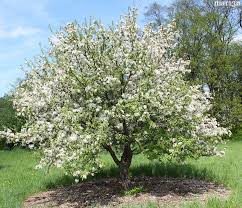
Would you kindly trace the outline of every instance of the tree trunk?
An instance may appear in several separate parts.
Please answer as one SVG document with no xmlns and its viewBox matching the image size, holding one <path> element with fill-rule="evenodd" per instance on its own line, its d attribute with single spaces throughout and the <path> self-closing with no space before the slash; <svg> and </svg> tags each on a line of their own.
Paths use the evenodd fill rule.
<svg viewBox="0 0 242 208">
<path fill-rule="evenodd" d="M 129 172 L 129 168 L 127 164 L 120 164 L 119 168 L 120 172 L 120 180 L 122 185 L 125 190 L 128 190 L 130 187 Z"/>
<path fill-rule="evenodd" d="M 131 164 L 133 154 L 132 150 L 130 146 L 130 143 L 126 143 L 124 147 L 124 149 L 119 166 L 120 174 L 120 178 L 122 185 L 125 190 L 128 190 L 130 187 L 129 173 L 129 169 Z"/>
<path fill-rule="evenodd" d="M 114 151 L 111 146 L 112 145 L 103 145 L 104 149 L 105 149 L 109 152 L 117 166 L 119 167 L 121 184 L 125 190 L 128 190 L 130 187 L 129 174 L 129 170 L 131 163 L 133 155 L 133 152 L 131 148 L 131 141 L 132 141 L 129 136 L 129 132 L 127 124 L 126 123 L 124 119 L 123 124 L 123 135 L 127 136 L 127 140 L 124 144 L 123 151 L 120 161 L 117 157 Z"/>
<path fill-rule="evenodd" d="M 121 161 L 120 159 L 119 161 L 115 153 L 110 145 L 103 145 L 104 149 L 105 149 L 109 152 L 117 166 L 119 167 L 120 175 L 120 180 L 122 185 L 125 190 L 128 190 L 130 186 L 129 175 L 129 170 L 131 163 L 133 154 L 132 150 L 130 146 L 130 142 L 127 142 L 124 146 L 123 153 L 121 157 Z"/>
</svg>

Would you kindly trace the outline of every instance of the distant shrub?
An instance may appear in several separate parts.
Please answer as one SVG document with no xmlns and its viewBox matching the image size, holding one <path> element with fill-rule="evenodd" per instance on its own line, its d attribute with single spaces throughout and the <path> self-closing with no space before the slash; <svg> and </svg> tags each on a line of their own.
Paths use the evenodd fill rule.
<svg viewBox="0 0 242 208">
<path fill-rule="evenodd" d="M 13 103 L 10 96 L 5 96 L 0 98 L 0 131 L 6 129 L 4 128 L 8 128 L 15 132 L 16 132 L 20 131 L 21 127 L 24 122 L 24 119 L 19 117 L 16 115 L 16 111 L 13 106 Z M 4 139 L 0 141 L 0 148 L 10 148 L 14 145 L 12 144 L 6 144 L 6 142 Z"/>
</svg>

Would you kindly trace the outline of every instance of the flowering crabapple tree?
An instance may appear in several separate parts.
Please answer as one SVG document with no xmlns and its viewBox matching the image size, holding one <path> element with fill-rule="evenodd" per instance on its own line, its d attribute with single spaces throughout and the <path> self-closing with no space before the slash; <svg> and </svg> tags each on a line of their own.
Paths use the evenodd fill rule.
<svg viewBox="0 0 242 208">
<path fill-rule="evenodd" d="M 26 79 L 16 89 L 14 96 L 14 104 L 19 114 L 27 119 L 26 124 L 19 133 L 14 133 L 9 130 L 1 133 L 2 137 L 6 137 L 12 141 L 40 150 L 42 154 L 39 167 L 54 165 L 61 168 L 75 177 L 84 179 L 89 175 L 93 175 L 102 165 L 100 154 L 107 150 L 120 170 L 120 177 L 124 188 L 128 186 L 128 172 L 134 154 L 144 153 L 149 158 L 175 158 L 182 160 L 188 157 L 197 157 L 203 155 L 211 155 L 216 153 L 215 145 L 220 140 L 222 135 L 230 133 L 227 129 L 220 127 L 216 120 L 207 113 L 210 108 L 210 94 L 202 92 L 201 86 L 191 86 L 184 79 L 185 74 L 189 73 L 188 66 L 189 62 L 176 57 L 174 53 L 178 34 L 174 30 L 174 23 L 162 27 L 154 31 L 149 24 L 143 28 L 139 28 L 137 24 L 137 10 L 130 10 L 126 16 L 122 17 L 117 25 L 113 24 L 109 27 L 105 27 L 98 21 L 92 21 L 83 25 L 72 23 L 68 24 L 57 32 L 50 39 L 51 47 L 49 53 L 44 53 L 36 60 L 27 64 L 30 70 L 26 73 Z"/>
</svg>

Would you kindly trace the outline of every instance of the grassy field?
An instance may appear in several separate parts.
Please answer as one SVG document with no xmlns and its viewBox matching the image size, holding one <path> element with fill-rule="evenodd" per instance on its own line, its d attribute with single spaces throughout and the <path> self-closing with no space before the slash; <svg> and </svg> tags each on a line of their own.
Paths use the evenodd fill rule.
<svg viewBox="0 0 242 208">
<path fill-rule="evenodd" d="M 212 199 L 207 202 L 206 207 L 211 208 L 238 208 L 242 207 L 242 138 L 241 133 L 233 137 L 233 140 L 224 145 L 227 148 L 225 157 L 220 157 L 202 158 L 196 161 L 193 160 L 189 161 L 185 164 L 176 164 L 164 162 L 163 163 L 151 162 L 141 155 L 135 157 L 131 169 L 131 175 L 151 175 L 160 176 L 183 177 L 192 177 L 209 180 L 218 183 L 222 183 L 232 189 L 233 193 L 230 199 L 226 201 L 222 201 L 217 199 Z M 72 183 L 72 178 L 64 176 L 61 170 L 52 169 L 48 175 L 45 174 L 44 170 L 34 170 L 34 166 L 36 163 L 36 158 L 33 152 L 26 150 L 17 149 L 12 151 L 0 150 L 0 208 L 9 208 L 20 207 L 23 200 L 28 196 L 34 193 L 46 190 L 55 187 L 65 185 Z M 96 177 L 116 176 L 118 172 L 109 156 L 104 156 L 105 167 Z M 199 202 L 193 204 L 185 205 L 185 207 L 194 208 L 200 207 Z M 157 207 L 157 204 L 147 204 L 142 207 Z"/>
</svg>

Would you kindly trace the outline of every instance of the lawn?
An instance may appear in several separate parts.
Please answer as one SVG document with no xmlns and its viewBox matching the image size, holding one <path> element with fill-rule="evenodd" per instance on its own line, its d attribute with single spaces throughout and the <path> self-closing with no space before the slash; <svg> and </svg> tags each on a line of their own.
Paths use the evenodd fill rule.
<svg viewBox="0 0 242 208">
<path fill-rule="evenodd" d="M 215 199 L 208 200 L 206 207 L 213 208 L 237 208 L 242 207 L 242 138 L 241 133 L 234 136 L 232 140 L 222 147 L 226 147 L 226 155 L 223 157 L 202 158 L 196 161 L 190 160 L 183 164 L 168 163 L 165 161 L 161 163 L 148 161 L 144 156 L 140 155 L 136 156 L 132 164 L 131 175 L 151 175 L 160 176 L 183 177 L 192 177 L 204 179 L 212 181 L 216 183 L 222 183 L 232 189 L 233 193 L 230 199 L 226 201 Z M 0 208 L 9 208 L 20 207 L 23 200 L 28 196 L 34 193 L 44 191 L 51 188 L 72 183 L 72 178 L 65 176 L 61 170 L 52 169 L 49 174 L 45 174 L 45 170 L 35 170 L 34 167 L 37 161 L 34 152 L 20 149 L 16 149 L 12 151 L 2 150 L 0 152 Z M 109 156 L 102 156 L 106 167 L 95 177 L 104 177 L 117 175 L 117 170 Z M 200 207 L 198 202 L 193 204 L 185 205 L 185 207 L 195 208 Z M 155 207 L 158 205 L 152 204 L 147 204 L 142 207 Z"/>
</svg>

